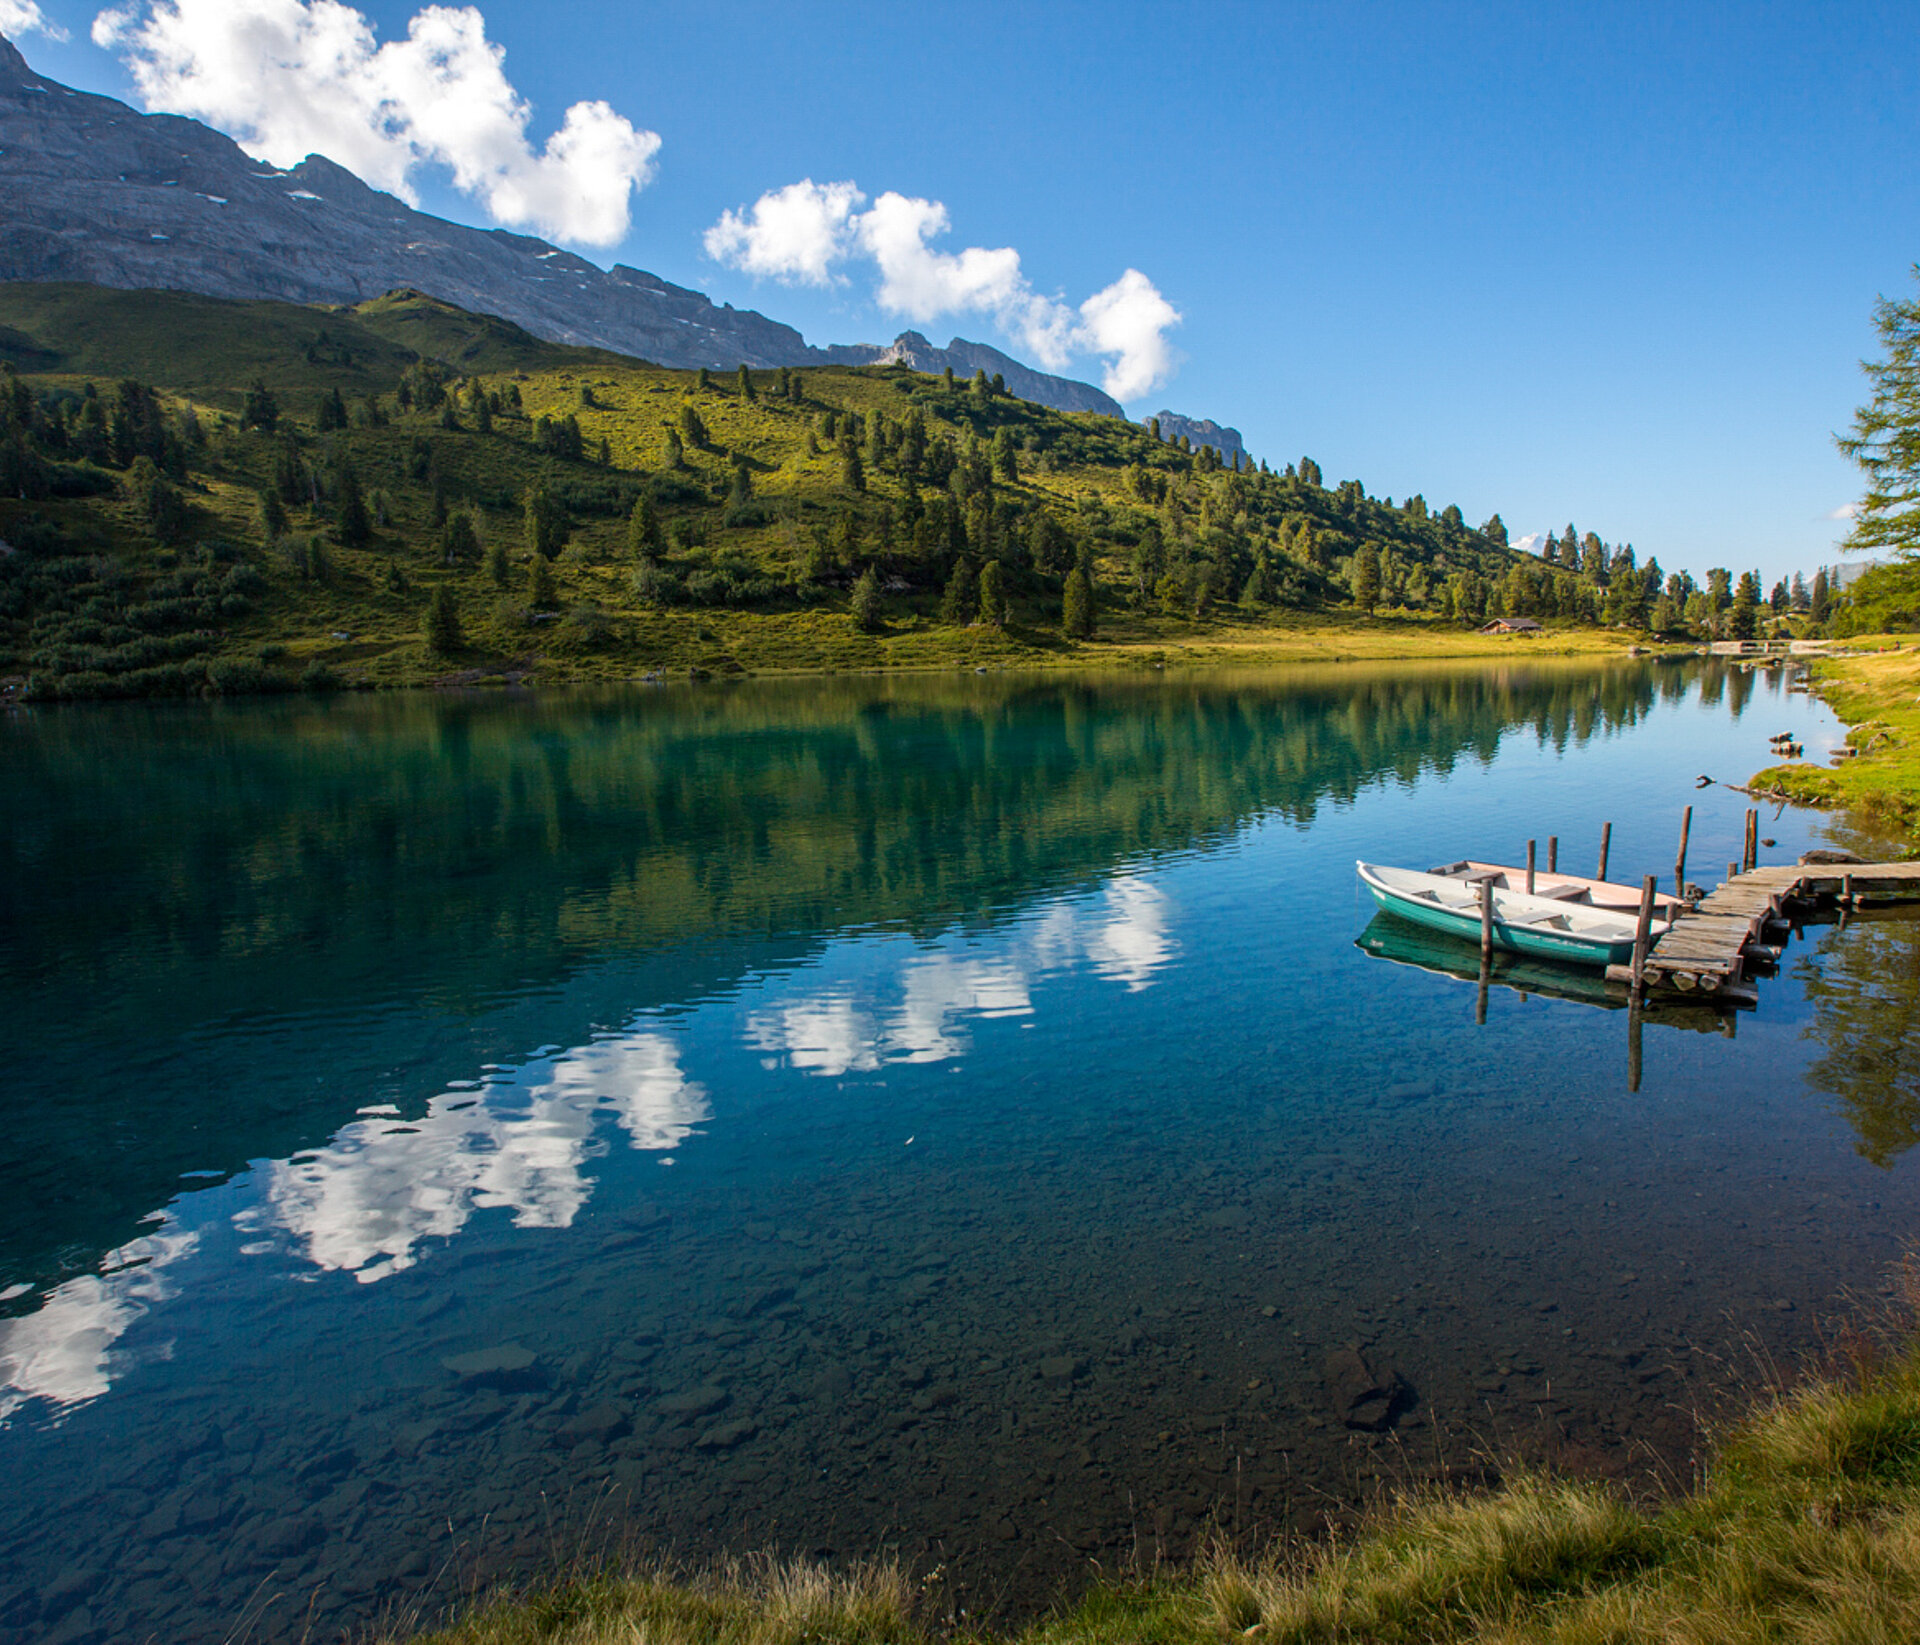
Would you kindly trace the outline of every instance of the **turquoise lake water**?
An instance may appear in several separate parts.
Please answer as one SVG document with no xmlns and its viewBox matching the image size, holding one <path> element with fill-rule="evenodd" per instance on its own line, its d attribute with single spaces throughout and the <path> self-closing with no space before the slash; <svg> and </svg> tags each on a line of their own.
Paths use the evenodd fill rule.
<svg viewBox="0 0 1920 1645">
<path fill-rule="evenodd" d="M 1821 759 L 1839 727 L 1780 675 L 1650 661 L 1113 678 L 830 680 L 531 698 L 404 697 L 24 713 L 0 722 L 0 1023 L 8 1047 L 0 1232 L 0 1637 L 24 1640 L 320 1639 L 584 1547 L 903 1554 L 972 1609 L 1029 1610 L 1130 1559 L 1183 1554 L 1211 1527 L 1242 1537 L 1341 1522 L 1379 1486 L 1519 1455 L 1637 1480 L 1687 1478 L 1700 1428 L 1755 1371 L 1817 1348 L 1825 1316 L 1881 1289 L 1920 1212 L 1920 927 L 1899 919 L 1799 931 L 1753 1013 L 1645 1023 L 1639 1089 L 1629 1089 L 1627 1013 L 1501 968 L 1476 1027 L 1476 958 L 1378 918 L 1354 880 L 1355 857 L 1414 866 L 1558 841 L 1562 868 L 1587 873 L 1610 820 L 1613 878 L 1670 875 L 1681 806 L 1694 805 L 1690 877 L 1710 884 L 1739 853 L 1746 800 L 1695 775 L 1742 781 L 1790 729 Z M 1405 1382 L 1391 1428 L 1351 1431 L 1329 1398 L 1327 1355 L 1349 1345 Z M 1830 838 L 1817 815 L 1766 812 L 1767 862 Z"/>
</svg>

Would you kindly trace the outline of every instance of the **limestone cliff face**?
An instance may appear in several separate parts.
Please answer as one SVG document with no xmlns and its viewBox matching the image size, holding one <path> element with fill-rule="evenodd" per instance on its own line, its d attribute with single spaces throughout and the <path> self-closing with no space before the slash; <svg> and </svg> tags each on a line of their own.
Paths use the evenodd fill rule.
<svg viewBox="0 0 1920 1645">
<path fill-rule="evenodd" d="M 1119 406 L 1095 387 L 1032 371 L 996 350 L 956 339 L 943 351 L 911 332 L 893 344 L 814 348 L 791 327 L 622 265 L 606 270 L 533 236 L 465 227 L 412 209 L 319 155 L 285 171 L 255 160 L 225 136 L 187 118 L 141 114 L 115 99 L 73 90 L 35 73 L 12 43 L 0 39 L 0 279 L 84 282 L 120 288 L 171 288 L 230 298 L 269 298 L 302 303 L 356 303 L 397 288 L 414 288 L 476 312 L 502 316 L 551 341 L 601 347 L 673 367 L 797 366 L 909 359 L 919 370 L 1002 373 L 1011 393 L 1058 408 L 1122 414 Z"/>
<path fill-rule="evenodd" d="M 1197 451 L 1203 446 L 1210 446 L 1228 458 L 1235 452 L 1246 454 L 1242 436 L 1238 429 L 1221 425 L 1209 419 L 1196 419 L 1164 410 L 1155 414 L 1160 424 L 1163 440 L 1174 441 L 1183 435 L 1187 436 L 1193 449 Z"/>
</svg>

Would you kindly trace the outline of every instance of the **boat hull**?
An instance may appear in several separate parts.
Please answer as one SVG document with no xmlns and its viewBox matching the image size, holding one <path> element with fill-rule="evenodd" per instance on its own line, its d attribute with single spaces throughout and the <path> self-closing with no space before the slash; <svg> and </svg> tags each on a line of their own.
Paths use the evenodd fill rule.
<svg viewBox="0 0 1920 1645">
<path fill-rule="evenodd" d="M 1543 909 L 1530 907 L 1531 919 L 1517 917 L 1521 905 L 1537 901 L 1495 892 L 1491 934 L 1492 945 L 1500 951 L 1571 964 L 1602 968 L 1631 961 L 1635 940 L 1631 928 L 1621 919 L 1607 919 L 1608 931 L 1557 929 L 1542 926 Z M 1479 944 L 1483 924 L 1477 905 L 1459 906 L 1431 900 L 1382 882 L 1369 865 L 1361 864 L 1361 877 L 1375 903 L 1384 911 L 1423 928 Z M 1557 912 L 1548 904 L 1544 916 Z"/>
</svg>

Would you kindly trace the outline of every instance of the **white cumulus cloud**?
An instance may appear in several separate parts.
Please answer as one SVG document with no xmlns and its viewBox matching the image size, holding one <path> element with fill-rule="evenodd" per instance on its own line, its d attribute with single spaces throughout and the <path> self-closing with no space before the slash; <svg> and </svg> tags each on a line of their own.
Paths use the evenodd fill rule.
<svg viewBox="0 0 1920 1645">
<path fill-rule="evenodd" d="M 832 265 L 844 255 L 851 215 L 866 198 L 851 181 L 821 184 L 805 179 L 765 194 L 750 208 L 726 212 L 704 235 L 705 250 L 713 259 L 760 277 L 821 286 L 833 283 Z"/>
<path fill-rule="evenodd" d="M 197 118 L 228 132 L 251 153 L 283 168 L 319 152 L 378 187 L 418 204 L 412 178 L 422 167 L 444 167 L 460 190 L 478 199 L 497 223 L 530 227 L 568 242 L 606 246 L 624 238 L 630 227 L 630 196 L 649 182 L 661 138 L 635 126 L 603 101 L 582 101 L 567 109 L 562 126 L 537 150 L 528 133 L 532 110 L 504 75 L 504 50 L 487 39 L 484 17 L 476 7 L 428 6 L 411 18 L 406 38 L 378 44 L 368 18 L 340 0 L 136 0 L 96 16 L 94 43 L 121 54 L 147 107 Z"/>
<path fill-rule="evenodd" d="M 69 38 L 66 30 L 48 20 L 35 0 L 0 0 L 0 33 L 11 37 L 31 33 L 41 33 L 56 41 Z"/>
<path fill-rule="evenodd" d="M 863 211 L 867 196 L 851 181 L 821 184 L 805 179 L 762 195 L 752 206 L 725 212 L 703 237 L 707 253 L 717 261 L 759 277 L 824 286 L 843 278 L 836 269 L 857 258 L 869 261 L 877 277 L 874 299 L 883 310 L 922 325 L 948 315 L 985 315 L 1048 370 L 1061 372 L 1080 354 L 1104 359 L 1103 384 L 1116 399 L 1127 400 L 1149 393 L 1170 378 L 1177 363 L 1167 334 L 1182 318 L 1146 276 L 1134 268 L 1075 308 L 1034 288 L 1014 247 L 942 250 L 931 244 L 952 227 L 943 203 L 888 190 Z"/>
</svg>

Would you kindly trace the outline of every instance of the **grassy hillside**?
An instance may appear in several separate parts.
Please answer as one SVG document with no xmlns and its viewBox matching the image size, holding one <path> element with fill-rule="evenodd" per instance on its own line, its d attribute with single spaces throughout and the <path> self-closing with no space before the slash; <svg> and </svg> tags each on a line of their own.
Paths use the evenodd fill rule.
<svg viewBox="0 0 1920 1645">
<path fill-rule="evenodd" d="M 1920 706 L 1920 650 L 1905 649 L 1901 640 L 1870 636 L 1851 641 L 1863 654 L 1821 660 L 1814 666 L 1822 696 L 1849 725 L 1847 741 L 1857 754 L 1833 770 L 1797 763 L 1766 768 L 1749 780 L 1752 786 L 1784 793 L 1800 803 L 1845 808 L 1875 830 L 1910 838 L 1920 837 Z"/>
<path fill-rule="evenodd" d="M 492 678 L 628 677 L 666 669 L 717 671 L 1038 661 L 1099 645 L 1224 647 L 1378 609 L 1463 630 L 1493 608 L 1590 610 L 1591 590 L 1416 498 L 1395 507 L 1351 481 L 1327 488 L 1309 461 L 1280 473 L 1233 470 L 1118 419 L 1056 411 L 895 366 L 713 378 L 537 340 L 510 324 L 403 291 L 346 310 L 65 286 L 4 285 L 0 303 L 0 670 L 38 697 L 84 697 Z"/>
</svg>

